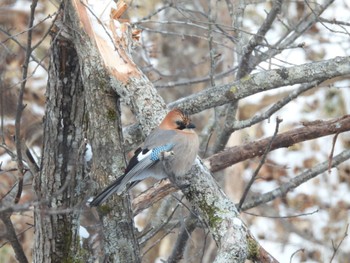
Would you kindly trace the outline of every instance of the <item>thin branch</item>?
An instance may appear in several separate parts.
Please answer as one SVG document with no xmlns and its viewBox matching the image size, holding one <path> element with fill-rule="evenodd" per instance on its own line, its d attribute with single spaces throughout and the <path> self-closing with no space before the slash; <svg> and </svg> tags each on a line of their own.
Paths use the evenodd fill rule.
<svg viewBox="0 0 350 263">
<path fill-rule="evenodd" d="M 339 133 L 338 131 L 333 138 L 332 142 L 332 146 L 331 151 L 329 157 L 329 166 L 328 173 L 332 172 L 331 171 L 331 166 L 334 152 L 335 146 Z"/>
<path fill-rule="evenodd" d="M 276 120 L 276 125 L 274 133 L 270 140 L 269 144 L 268 144 L 260 162 L 258 166 L 254 172 L 249 182 L 246 187 L 238 205 L 237 209 L 240 211 L 244 202 L 251 187 L 255 180 L 255 179 L 259 172 L 261 168 L 265 162 L 267 155 L 270 151 L 272 144 L 276 137 L 278 133 L 279 127 L 279 125 L 282 121 L 283 120 L 277 117 Z"/>
<path fill-rule="evenodd" d="M 306 216 L 312 215 L 319 212 L 319 210 L 317 209 L 313 211 L 308 213 L 302 213 L 294 215 L 286 216 L 273 216 L 261 215 L 245 211 L 243 212 L 246 214 L 253 216 L 266 218 L 277 219 L 285 219 L 301 217 Z"/>
<path fill-rule="evenodd" d="M 239 79 L 243 77 L 247 74 L 249 74 L 254 67 L 251 67 L 250 63 L 251 55 L 254 49 L 263 41 L 264 37 L 270 28 L 271 28 L 272 24 L 277 16 L 280 12 L 282 3 L 282 0 L 275 0 L 274 2 L 273 0 L 273 5 L 268 15 L 259 29 L 257 33 L 253 35 L 253 36 L 250 40 L 247 46 L 244 47 L 243 55 L 242 56 L 239 64 L 239 68 L 237 74 L 237 79 Z"/>
<path fill-rule="evenodd" d="M 12 222 L 10 218 L 11 214 L 9 213 L 2 213 L 1 215 L 0 213 L 0 218 L 3 222 L 6 227 L 6 237 L 7 239 L 10 243 L 12 247 L 15 252 L 16 258 L 20 263 L 28 263 L 28 262 L 27 258 L 19 241 L 14 227 Z"/>
<path fill-rule="evenodd" d="M 24 166 L 22 156 L 22 149 L 20 136 L 21 128 L 21 122 L 22 112 L 25 107 L 23 104 L 23 99 L 27 76 L 28 74 L 28 68 L 32 51 L 32 37 L 33 31 L 28 29 L 27 44 L 27 50 L 25 60 L 23 64 L 23 68 L 22 79 L 24 80 L 21 84 L 20 90 L 19 92 L 17 106 L 15 122 L 15 131 L 17 159 L 17 164 L 19 172 L 20 177 L 19 175 L 18 191 L 15 199 L 15 203 L 18 203 L 22 192 L 23 182 Z M 29 24 L 28 28 L 32 28 L 34 23 L 35 14 L 35 10 L 37 5 L 38 0 L 33 0 L 31 6 Z"/>
<path fill-rule="evenodd" d="M 51 24 L 44 35 L 43 36 L 35 45 L 31 47 L 30 58 L 34 61 L 46 71 L 47 71 L 47 69 L 42 63 L 43 59 L 40 60 L 35 57 L 32 52 L 42 43 L 51 31 L 52 27 L 53 28 L 54 24 L 58 17 L 59 13 L 58 11 L 57 11 L 52 14 L 47 15 L 47 16 L 36 24 L 30 27 L 26 30 L 15 35 L 12 35 L 4 29 L 0 28 L 0 32 L 4 33 L 4 34 L 9 37 L 0 43 L 4 43 L 10 39 L 13 41 L 27 53 L 28 51 L 27 47 L 26 47 L 19 42 L 16 37 L 21 34 L 28 32 L 28 33 L 34 30 L 35 28 L 36 27 L 44 22 L 48 19 L 53 17 L 54 15 L 54 18 Z M 59 8 L 61 8 L 62 4 L 61 4 Z"/>
<path fill-rule="evenodd" d="M 337 33 L 349 35 L 349 32 L 343 27 L 339 25 L 339 26 L 343 28 L 345 32 L 340 31 L 336 30 L 334 30 L 330 28 L 324 23 L 320 20 L 318 15 L 316 14 L 315 14 L 314 10 L 309 3 L 309 1 L 305 1 L 305 3 L 309 8 L 313 14 L 314 14 L 316 18 L 317 16 L 317 21 L 324 27 L 328 30 L 333 33 Z"/>
<path fill-rule="evenodd" d="M 262 121 L 268 119 L 276 112 L 285 106 L 294 99 L 298 97 L 301 94 L 313 88 L 318 86 L 321 82 L 316 81 L 314 82 L 301 85 L 298 89 L 297 89 L 289 93 L 287 96 L 275 103 L 267 110 L 246 120 L 236 121 L 233 126 L 231 132 L 249 127 Z"/>
<path fill-rule="evenodd" d="M 246 210 L 257 206 L 261 204 L 266 203 L 275 199 L 279 197 L 285 196 L 286 194 L 302 184 L 322 173 L 328 170 L 329 160 L 321 163 L 315 166 L 314 167 L 303 172 L 299 175 L 291 179 L 288 182 L 273 190 L 257 197 L 252 198 L 252 200 L 248 200 L 242 207 L 242 210 Z M 341 163 L 349 159 L 350 157 L 350 150 L 346 150 L 334 157 L 332 163 L 332 167 L 336 167 Z"/>
<path fill-rule="evenodd" d="M 333 247 L 334 251 L 330 260 L 330 263 L 332 262 L 336 255 L 336 254 L 340 247 L 343 242 L 348 235 L 349 225 L 350 224 L 347 224 L 344 234 L 338 245 L 335 247 Z"/>
<path fill-rule="evenodd" d="M 332 24 L 347 26 L 350 26 L 350 22 L 341 21 L 336 19 L 334 19 L 330 20 L 325 18 L 319 17 L 319 21 Z"/>
<path fill-rule="evenodd" d="M 13 41 L 21 48 L 26 52 L 27 52 L 27 48 L 21 43 L 13 36 L 5 30 L 0 27 L 0 32 L 1 32 L 8 36 L 9 38 L 7 39 L 11 39 Z M 31 55 L 30 55 L 33 60 L 34 61 L 39 65 L 46 71 L 47 71 L 47 68 L 41 63 L 42 62 L 31 53 Z"/>
<path fill-rule="evenodd" d="M 184 80 L 170 81 L 170 82 L 155 84 L 154 85 L 155 88 L 170 88 L 180 86 L 187 86 L 200 83 L 207 82 L 211 80 L 211 76 L 204 76 L 206 77 L 201 77 Z M 213 75 L 213 78 L 217 80 L 225 77 L 228 76 L 233 73 L 237 70 L 237 67 L 234 67 L 220 73 L 216 74 Z"/>
<path fill-rule="evenodd" d="M 172 233 L 173 233 L 173 231 L 177 226 L 176 224 L 174 225 L 160 237 L 160 238 L 153 242 L 151 246 L 145 250 L 141 256 L 141 258 L 145 256 L 150 250 L 151 252 L 151 249 L 160 243 L 162 239 L 166 237 L 168 235 Z"/>
<path fill-rule="evenodd" d="M 316 9 L 310 14 L 306 14 L 302 20 L 296 25 L 294 29 L 286 32 L 274 46 L 276 48 L 272 48 L 255 58 L 255 61 L 251 60 L 251 64 L 250 67 L 255 68 L 255 66 L 261 63 L 261 62 L 269 59 L 280 53 L 284 49 L 293 44 L 296 40 L 298 38 L 305 32 L 309 29 L 318 21 L 318 17 L 335 1 L 333 0 L 328 0 L 321 5 L 318 5 Z"/>
<path fill-rule="evenodd" d="M 304 250 L 306 250 L 302 248 L 300 249 L 299 249 L 292 253 L 291 257 L 290 255 L 290 259 L 289 263 L 292 263 L 292 260 L 295 255 L 300 252 L 304 253 Z"/>
<path fill-rule="evenodd" d="M 185 250 L 187 242 L 191 234 L 195 229 L 197 224 L 197 218 L 198 216 L 191 214 L 191 216 L 187 218 L 183 224 L 182 225 L 177 238 L 176 242 L 173 247 L 172 252 L 167 261 L 167 263 L 174 263 L 178 262 L 183 258 L 183 254 Z"/>
<path fill-rule="evenodd" d="M 20 232 L 21 233 L 16 234 L 17 239 L 19 237 L 29 230 L 35 227 L 33 226 L 35 225 L 32 225 L 28 224 L 27 222 L 27 225 L 30 225 L 30 226 Z M 5 242 L 0 245 L 0 248 L 4 247 L 6 244 L 11 243 L 8 241 Z"/>
<path fill-rule="evenodd" d="M 215 58 L 215 51 L 213 45 L 213 31 L 212 26 L 215 22 L 216 16 L 215 12 L 212 7 L 213 3 L 211 0 L 209 0 L 208 3 L 209 8 L 208 13 L 209 22 L 208 25 L 208 36 L 209 40 L 208 43 L 209 47 L 210 63 L 210 70 L 209 74 L 211 87 L 215 87 L 215 80 L 214 75 L 216 66 L 214 65 L 216 64 L 215 61 L 214 56 Z"/>
<path fill-rule="evenodd" d="M 220 127 L 217 131 L 218 133 L 216 141 L 213 147 L 212 153 L 216 153 L 222 151 L 225 147 L 233 131 L 233 128 L 237 120 L 236 116 L 238 108 L 238 101 L 234 101 L 228 105 L 224 111 L 225 111 L 225 118 L 223 127 Z"/>
<path fill-rule="evenodd" d="M 159 8 L 152 13 L 149 14 L 149 15 L 142 18 L 137 22 L 136 21 L 133 25 L 137 26 L 140 23 L 146 20 L 148 20 L 152 18 L 154 16 L 166 9 L 173 6 L 173 4 L 170 0 L 170 2 Z"/>
<path fill-rule="evenodd" d="M 166 221 L 162 223 L 157 227 L 156 228 L 152 227 L 150 230 L 146 230 L 145 232 L 140 234 L 140 236 L 138 236 L 140 246 L 141 246 L 145 245 L 147 241 L 148 241 L 156 235 L 160 230 L 165 229 L 167 225 L 170 225 L 170 222 L 178 208 L 180 207 L 180 204 L 176 204 L 178 205 L 173 209 L 172 213 L 168 216 Z M 170 228 L 173 229 L 175 228 L 173 227 L 177 227 L 178 223 L 176 221 L 176 223 L 171 225 Z"/>
</svg>

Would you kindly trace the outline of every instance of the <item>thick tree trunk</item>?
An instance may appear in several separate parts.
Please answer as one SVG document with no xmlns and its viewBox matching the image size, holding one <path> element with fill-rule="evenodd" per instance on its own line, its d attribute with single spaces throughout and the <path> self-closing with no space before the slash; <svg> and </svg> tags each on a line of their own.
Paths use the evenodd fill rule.
<svg viewBox="0 0 350 263">
<path fill-rule="evenodd" d="M 91 144 L 93 155 L 93 161 L 91 175 L 94 180 L 101 187 L 95 187 L 95 193 L 96 193 L 108 184 L 123 173 L 125 168 L 125 159 L 123 145 L 123 138 L 121 128 L 120 96 L 111 88 L 111 78 L 97 50 L 95 45 L 85 33 L 81 31 L 80 24 L 81 23 L 71 3 L 67 2 L 67 6 L 65 9 L 65 25 L 70 29 L 72 40 L 78 53 L 80 68 L 85 91 L 84 96 L 86 104 L 88 128 L 87 139 L 88 143 Z M 104 237 L 103 248 L 105 257 L 102 262 L 139 262 L 139 247 L 134 233 L 133 220 L 130 208 L 130 200 L 115 195 L 103 206 L 99 210 L 103 225 L 103 231 Z M 123 86 L 121 82 L 116 85 Z"/>
<path fill-rule="evenodd" d="M 86 186 L 84 160 L 85 146 L 86 142 L 92 145 L 93 161 L 91 176 L 101 185 L 105 185 L 121 173 L 125 167 L 125 163 L 120 122 L 119 97 L 110 88 L 109 79 L 98 56 L 94 56 L 94 52 L 82 53 L 85 49 L 81 49 L 79 45 L 89 45 L 89 41 L 81 38 L 81 34 L 75 35 L 71 28 L 77 28 L 77 20 L 69 5 L 63 8 L 62 19 L 56 23 L 59 34 L 53 36 L 53 40 L 50 61 L 49 80 L 47 90 L 47 103 L 44 130 L 44 144 L 40 176 L 35 181 L 35 189 L 41 203 L 35 210 L 35 232 L 36 238 L 34 252 L 34 262 L 87 262 L 87 253 L 80 248 L 78 232 L 80 211 L 84 201 L 89 194 L 81 190 L 90 189 Z M 103 245 L 105 257 L 102 262 L 139 262 L 139 249 L 135 237 L 129 199 L 119 199 L 108 206 L 108 217 L 102 212 L 105 238 Z"/>
<path fill-rule="evenodd" d="M 44 142 L 40 175 L 35 180 L 35 188 L 40 204 L 35 209 L 35 235 L 34 262 L 64 262 L 73 261 L 78 258 L 82 259 L 79 254 L 80 249 L 78 231 L 80 209 L 76 207 L 84 195 L 81 191 L 84 177 L 84 149 L 83 145 L 85 128 L 84 124 L 85 106 L 83 94 L 84 93 L 76 51 L 70 42 L 58 35 L 53 38 L 50 60 L 49 79 L 46 93 L 47 99 L 44 126 Z"/>
</svg>

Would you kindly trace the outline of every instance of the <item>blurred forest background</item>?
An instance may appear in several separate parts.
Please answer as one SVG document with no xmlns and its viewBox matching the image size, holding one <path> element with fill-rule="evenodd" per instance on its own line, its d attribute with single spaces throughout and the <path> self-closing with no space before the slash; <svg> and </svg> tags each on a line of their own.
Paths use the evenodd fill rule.
<svg viewBox="0 0 350 263">
<path fill-rule="evenodd" d="M 125 1 L 129 6 L 122 19 L 141 31 L 139 40 L 133 43 L 133 59 L 168 104 L 208 88 L 230 83 L 252 73 L 340 57 L 350 56 L 350 6 L 347 0 L 327 1 L 281 1 L 280 10 L 269 25 L 266 19 L 267 15 L 280 1 L 249 0 L 141 1 Z M 350 262 L 350 240 L 347 236 L 350 219 L 350 161 L 348 160 L 328 172 L 321 173 L 315 178 L 304 183 L 284 196 L 241 213 L 242 218 L 267 251 L 282 262 Z M 283 120 L 279 127 L 279 133 L 294 129 L 310 122 L 341 117 L 350 113 L 350 75 L 345 75 L 322 82 L 283 87 L 244 98 L 237 103 L 211 108 L 194 115 L 201 141 L 200 157 L 205 159 L 229 147 L 240 145 L 274 135 L 277 116 Z M 17 192 L 18 170 L 15 147 L 15 122 L 20 88 L 23 81 L 23 67 L 26 57 L 31 0 L 3 0 L 0 4 L 0 125 L 0 153 L 1 157 L 0 184 L 0 207 L 10 206 Z M 30 58 L 23 97 L 25 108 L 22 113 L 20 137 L 36 159 L 40 163 L 43 131 L 42 126 L 46 100 L 45 95 L 51 41 L 50 32 L 60 3 L 56 1 L 39 1 L 35 13 L 34 25 L 31 29 L 33 53 Z M 269 153 L 249 193 L 250 198 L 272 190 L 321 162 L 327 161 L 332 152 L 334 156 L 350 148 L 350 133 L 346 132 L 295 144 Z M 161 202 L 135 216 L 135 223 L 140 231 L 157 228 L 170 216 L 170 226 L 163 228 L 153 237 L 142 244 L 143 251 L 142 262 L 160 262 L 168 257 L 178 234 L 177 219 L 188 213 L 187 209 L 172 196 L 167 196 L 168 202 Z M 233 202 L 238 203 L 248 182 L 260 162 L 260 158 L 252 158 L 215 173 L 215 178 Z M 189 239 L 184 262 L 212 262 L 216 252 L 216 247 L 207 230 L 198 226 Z M 33 208 L 29 207 L 12 213 L 11 220 L 27 258 L 31 261 L 34 236 Z M 87 209 L 83 213 L 81 221 L 81 245 L 92 250 L 99 250 L 98 221 L 94 213 Z M 4 224 L 0 224 L 0 262 L 17 262 Z M 29 204 L 34 198 L 32 173 L 28 170 L 24 175 L 23 191 L 18 204 Z M 123 126 L 126 127 L 136 122 L 128 105 L 122 102 Z M 249 42 L 260 29 L 264 30 L 262 39 L 255 39 L 256 46 Z M 145 185 L 141 184 L 133 191 L 133 197 L 145 189 Z M 301 91 L 288 101 L 283 100 L 296 90 Z M 245 54 L 249 65 L 243 66 Z M 271 106 L 279 109 L 270 111 Z"/>
</svg>

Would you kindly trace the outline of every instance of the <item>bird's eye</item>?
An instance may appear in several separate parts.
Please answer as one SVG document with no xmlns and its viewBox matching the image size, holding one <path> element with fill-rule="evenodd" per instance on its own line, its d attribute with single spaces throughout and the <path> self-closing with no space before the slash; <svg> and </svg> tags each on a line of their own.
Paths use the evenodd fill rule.
<svg viewBox="0 0 350 263">
<path fill-rule="evenodd" d="M 177 129 L 182 130 L 186 128 L 186 126 L 183 121 L 179 121 L 179 120 L 175 122 L 177 126 Z"/>
</svg>

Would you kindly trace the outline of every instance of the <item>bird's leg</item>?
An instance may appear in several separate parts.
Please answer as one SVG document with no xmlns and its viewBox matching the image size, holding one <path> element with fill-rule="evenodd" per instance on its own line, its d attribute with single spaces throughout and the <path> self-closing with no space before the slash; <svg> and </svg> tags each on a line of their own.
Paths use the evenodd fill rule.
<svg viewBox="0 0 350 263">
<path fill-rule="evenodd" d="M 162 162 L 163 161 L 169 158 L 169 157 L 174 155 L 174 152 L 172 151 L 162 151 L 161 153 L 160 151 L 159 158 Z"/>
<path fill-rule="evenodd" d="M 159 159 L 163 166 L 163 168 L 169 179 L 173 184 L 177 185 L 175 176 L 173 172 L 171 172 L 171 157 L 174 156 L 174 152 L 172 151 L 161 151 L 159 155 Z"/>
</svg>

